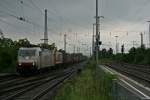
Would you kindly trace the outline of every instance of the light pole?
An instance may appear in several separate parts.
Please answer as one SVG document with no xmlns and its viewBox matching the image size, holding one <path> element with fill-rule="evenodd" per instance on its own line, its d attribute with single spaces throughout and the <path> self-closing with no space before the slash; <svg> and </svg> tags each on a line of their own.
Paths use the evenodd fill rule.
<svg viewBox="0 0 150 100">
<path fill-rule="evenodd" d="M 66 36 L 68 35 L 64 34 L 64 50 L 66 53 L 66 46 L 67 42 L 66 41 Z"/>
</svg>

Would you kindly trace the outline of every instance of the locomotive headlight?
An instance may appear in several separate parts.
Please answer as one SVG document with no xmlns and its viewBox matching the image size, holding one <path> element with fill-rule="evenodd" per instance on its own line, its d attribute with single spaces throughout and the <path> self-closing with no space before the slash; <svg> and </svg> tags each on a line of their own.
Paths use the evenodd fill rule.
<svg viewBox="0 0 150 100">
<path fill-rule="evenodd" d="M 19 63 L 19 66 L 21 66 L 21 63 Z"/>
<path fill-rule="evenodd" d="M 33 62 L 32 64 L 34 67 L 35 63 L 35 62 Z"/>
</svg>

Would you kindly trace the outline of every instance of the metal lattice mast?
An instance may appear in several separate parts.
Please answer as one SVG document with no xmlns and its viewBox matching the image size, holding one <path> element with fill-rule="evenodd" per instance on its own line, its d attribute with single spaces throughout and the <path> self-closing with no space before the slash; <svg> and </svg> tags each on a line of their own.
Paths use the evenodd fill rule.
<svg viewBox="0 0 150 100">
<path fill-rule="evenodd" d="M 47 9 L 45 9 L 45 19 L 44 26 L 45 24 L 44 29 L 44 44 L 48 44 L 48 37 L 47 24 Z"/>
</svg>

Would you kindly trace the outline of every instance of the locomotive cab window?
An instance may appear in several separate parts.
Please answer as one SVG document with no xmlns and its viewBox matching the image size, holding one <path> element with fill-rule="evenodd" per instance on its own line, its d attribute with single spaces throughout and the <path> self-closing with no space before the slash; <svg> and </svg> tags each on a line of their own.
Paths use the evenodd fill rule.
<svg viewBox="0 0 150 100">
<path fill-rule="evenodd" d="M 20 50 L 18 55 L 21 56 L 35 56 L 35 54 L 36 50 Z"/>
</svg>

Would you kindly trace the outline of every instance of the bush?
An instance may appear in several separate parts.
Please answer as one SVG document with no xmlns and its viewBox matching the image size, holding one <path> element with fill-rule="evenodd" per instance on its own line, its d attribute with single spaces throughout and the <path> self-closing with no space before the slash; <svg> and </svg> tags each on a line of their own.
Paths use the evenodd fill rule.
<svg viewBox="0 0 150 100">
<path fill-rule="evenodd" d="M 145 49 L 145 47 L 139 48 L 134 48 L 134 47 L 130 49 L 129 52 L 130 53 L 124 54 L 117 54 L 114 56 L 114 60 L 115 60 L 128 63 L 143 64 L 150 64 L 150 49 Z"/>
<path fill-rule="evenodd" d="M 17 52 L 16 49 L 12 48 L 8 47 L 10 48 L 6 47 L 2 47 L 4 48 L 0 48 L 0 72 L 14 72 L 15 70 L 15 65 L 17 56 L 16 55 Z"/>
</svg>

